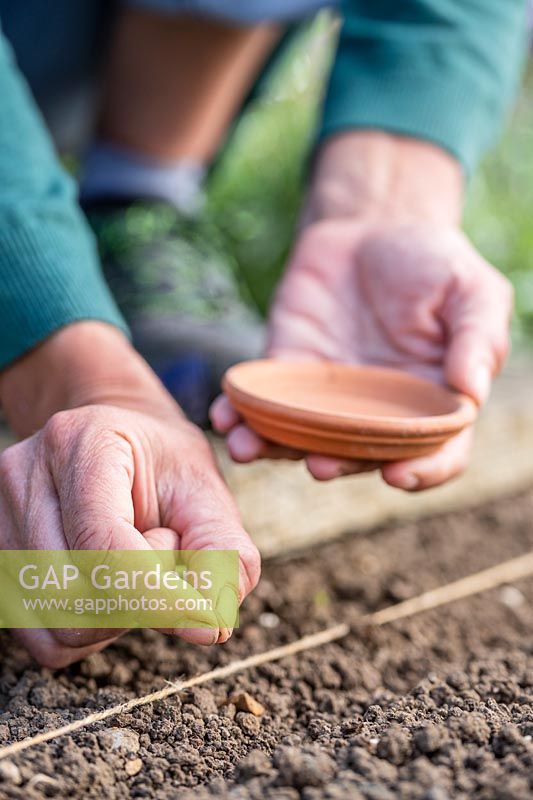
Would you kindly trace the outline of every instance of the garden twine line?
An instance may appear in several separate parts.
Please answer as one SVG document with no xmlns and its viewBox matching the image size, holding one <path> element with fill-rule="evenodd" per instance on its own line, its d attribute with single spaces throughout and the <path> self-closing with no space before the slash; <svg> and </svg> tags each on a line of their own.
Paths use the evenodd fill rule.
<svg viewBox="0 0 533 800">
<path fill-rule="evenodd" d="M 238 660 L 185 680 L 172 683 L 160 690 L 129 700 L 61 726 L 0 748 L 0 760 L 46 742 L 69 734 L 94 724 L 130 711 L 136 708 L 163 700 L 195 686 L 209 682 L 223 679 L 251 668 L 275 661 L 344 638 L 350 631 L 350 625 L 342 623 L 303 637 L 287 644 Z M 424 612 L 438 607 L 533 575 L 533 551 L 399 603 L 361 617 L 361 622 L 368 625 L 380 626 Z"/>
</svg>

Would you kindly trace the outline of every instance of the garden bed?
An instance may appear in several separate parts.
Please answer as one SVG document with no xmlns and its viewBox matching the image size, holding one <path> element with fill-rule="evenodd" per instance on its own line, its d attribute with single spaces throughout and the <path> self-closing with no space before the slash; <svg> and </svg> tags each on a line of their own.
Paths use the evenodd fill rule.
<svg viewBox="0 0 533 800">
<path fill-rule="evenodd" d="M 498 589 L 372 631 L 357 625 L 361 614 L 402 600 L 533 549 L 533 491 L 479 509 L 378 530 L 366 537 L 351 537 L 297 557 L 267 563 L 260 587 L 246 603 L 240 628 L 228 645 L 205 651 L 151 632 L 129 634 L 107 651 L 65 671 L 40 670 L 3 635 L 0 674 L 0 743 L 18 740 L 161 686 L 168 680 L 198 673 L 345 620 L 354 625 L 354 633 L 339 641 L 136 710 L 0 762 L 0 798 L 87 797 L 205 798 L 209 797 L 344 798 L 444 800 L 448 798 L 530 798 L 533 791 L 533 580 Z M 238 710 L 229 697 L 246 691 L 266 709 L 262 715 Z"/>
</svg>

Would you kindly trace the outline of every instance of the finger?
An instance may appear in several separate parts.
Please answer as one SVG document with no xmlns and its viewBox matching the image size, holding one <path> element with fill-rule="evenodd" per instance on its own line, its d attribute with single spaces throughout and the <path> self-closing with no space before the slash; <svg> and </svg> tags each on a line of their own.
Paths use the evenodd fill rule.
<svg viewBox="0 0 533 800">
<path fill-rule="evenodd" d="M 188 643 L 203 646 L 212 646 L 218 642 L 220 633 L 218 625 L 216 627 L 210 628 L 174 628 L 174 629 L 165 631 L 165 632 L 182 639 Z"/>
<path fill-rule="evenodd" d="M 144 537 L 149 546 L 155 550 L 180 550 L 180 537 L 177 532 L 168 528 L 155 528 L 144 532 Z"/>
<path fill-rule="evenodd" d="M 492 378 L 500 371 L 509 349 L 509 329 L 512 306 L 512 290 L 507 280 L 488 265 L 483 264 L 483 271 L 478 280 L 460 281 L 458 290 L 448 303 L 444 318 L 449 331 L 450 341 L 445 361 L 445 376 L 448 383 L 460 391 L 469 394 L 480 406 L 488 398 Z"/>
<path fill-rule="evenodd" d="M 63 530 L 69 549 L 110 550 L 143 550 L 151 549 L 145 538 L 134 526 L 133 484 L 134 474 L 133 455 L 131 445 L 112 430 L 102 429 L 97 425 L 90 427 L 83 424 L 73 431 L 75 424 L 71 414 L 60 413 L 51 418 L 44 430 L 45 449 L 48 454 L 48 464 L 59 500 Z"/>
<path fill-rule="evenodd" d="M 239 554 L 239 573 L 238 586 L 233 587 L 240 603 L 256 585 L 260 575 L 260 558 L 258 550 L 243 527 L 236 504 L 216 468 L 211 452 L 202 442 L 195 448 L 194 457 L 190 457 L 181 467 L 179 474 L 174 476 L 174 483 L 168 497 L 163 499 L 161 511 L 168 526 L 180 533 L 182 550 L 236 550 Z M 219 628 L 217 632 L 217 640 L 221 632 Z"/>
<path fill-rule="evenodd" d="M 132 449 L 128 442 L 111 430 L 99 425 L 87 426 L 85 418 L 76 419 L 70 414 L 59 413 L 50 419 L 43 432 L 43 448 L 57 496 L 66 550 L 151 550 L 150 544 L 134 525 L 133 488 L 134 467 Z M 115 638 L 124 631 L 101 627 L 103 628 L 53 629 L 52 636 L 60 645 L 77 649 Z"/>
<path fill-rule="evenodd" d="M 35 446 L 35 439 L 32 437 L 4 451 L 0 459 L 1 488 L 0 503 L 1 545 L 9 549 L 64 550 L 68 549 L 64 534 L 57 493 L 49 472 L 44 463 L 42 455 Z M 57 666 L 62 666 L 82 658 L 88 646 L 87 652 L 94 652 L 93 647 L 100 649 L 109 641 L 117 636 L 117 632 L 70 629 L 57 629 L 46 631 L 38 627 L 43 623 L 38 613 L 34 611 L 30 629 L 18 632 L 17 639 L 26 642 L 31 653 L 41 663 Z M 33 489 L 28 496 L 28 485 Z"/>
<path fill-rule="evenodd" d="M 389 463 L 382 466 L 382 477 L 389 485 L 409 491 L 416 491 L 430 488 L 441 484 L 460 474 L 468 465 L 473 439 L 473 429 L 469 428 L 447 442 L 433 455 L 402 461 Z"/>
<path fill-rule="evenodd" d="M 110 639 L 103 640 L 97 643 L 76 648 L 62 644 L 54 637 L 50 631 L 43 629 L 18 629 L 13 631 L 14 638 L 20 643 L 41 666 L 53 669 L 66 667 L 75 662 L 83 659 L 94 653 L 101 651 L 117 638 L 116 636 Z"/>
<path fill-rule="evenodd" d="M 314 478 L 321 481 L 329 481 L 340 477 L 364 473 L 374 471 L 380 467 L 379 462 L 373 461 L 359 460 L 339 459 L 316 454 L 309 454 L 305 459 L 309 471 Z"/>
<path fill-rule="evenodd" d="M 213 427 L 218 433 L 225 434 L 240 423 L 240 416 L 233 407 L 225 394 L 220 394 L 213 402 L 209 410 L 209 416 Z"/>
<path fill-rule="evenodd" d="M 168 528 L 155 528 L 145 532 L 144 536 L 148 544 L 155 550 L 160 550 L 177 551 L 181 550 L 181 536 L 175 531 Z M 160 631 L 164 633 L 171 633 L 179 636 L 190 643 L 210 645 L 215 643 L 219 637 L 218 630 L 214 632 L 212 628 L 199 628 L 169 629 L 161 628 Z"/>
<path fill-rule="evenodd" d="M 160 631 L 164 633 L 175 635 L 190 643 L 204 645 L 208 646 L 216 643 L 219 637 L 219 631 L 212 628 L 179 628 L 167 629 L 161 628 Z M 157 528 L 146 532 L 144 535 L 147 541 L 154 550 L 181 550 L 181 538 L 176 531 L 166 528 Z"/>
<path fill-rule="evenodd" d="M 5 549 L 40 549 L 39 538 L 35 531 L 45 534 L 50 525 L 53 533 L 57 531 L 59 539 L 52 539 L 52 543 L 44 546 L 64 548 L 64 541 L 59 516 L 54 517 L 57 507 L 57 497 L 46 472 L 41 474 L 33 437 L 8 448 L 0 454 L 0 548 Z M 38 513 L 32 513 L 31 506 L 28 502 L 28 486 L 36 487 L 38 493 L 42 498 L 42 507 Z"/>
<path fill-rule="evenodd" d="M 296 460 L 302 458 L 303 453 L 298 450 L 274 444 L 262 438 L 244 424 L 239 424 L 230 431 L 227 437 L 227 448 L 233 460 L 239 463 L 249 463 L 255 460 L 267 458 L 274 459 L 283 459 Z"/>
</svg>

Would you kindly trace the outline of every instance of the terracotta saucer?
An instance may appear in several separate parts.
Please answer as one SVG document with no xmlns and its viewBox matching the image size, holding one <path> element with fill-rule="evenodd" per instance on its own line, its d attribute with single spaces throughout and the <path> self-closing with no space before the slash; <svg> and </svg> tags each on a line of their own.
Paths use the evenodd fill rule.
<svg viewBox="0 0 533 800">
<path fill-rule="evenodd" d="M 444 387 L 397 370 L 365 366 L 355 366 L 331 362 L 290 362 L 265 359 L 241 363 L 229 369 L 223 378 L 223 388 L 234 407 L 254 431 L 270 441 L 307 451 L 346 458 L 377 460 L 393 460 L 416 457 L 434 452 L 447 440 L 475 421 L 477 409 L 473 401 Z"/>
</svg>

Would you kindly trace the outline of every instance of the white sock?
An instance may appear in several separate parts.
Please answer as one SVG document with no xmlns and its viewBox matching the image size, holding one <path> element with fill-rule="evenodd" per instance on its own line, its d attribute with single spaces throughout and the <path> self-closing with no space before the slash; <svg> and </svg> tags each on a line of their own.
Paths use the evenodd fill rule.
<svg viewBox="0 0 533 800">
<path fill-rule="evenodd" d="M 80 202 L 87 204 L 105 199 L 152 199 L 165 201 L 173 205 L 181 212 L 192 215 L 199 211 L 203 204 L 203 193 L 202 188 L 206 170 L 204 166 L 191 160 L 182 159 L 167 162 L 130 151 L 124 148 L 97 141 L 89 150 L 84 160 L 80 182 Z"/>
</svg>

